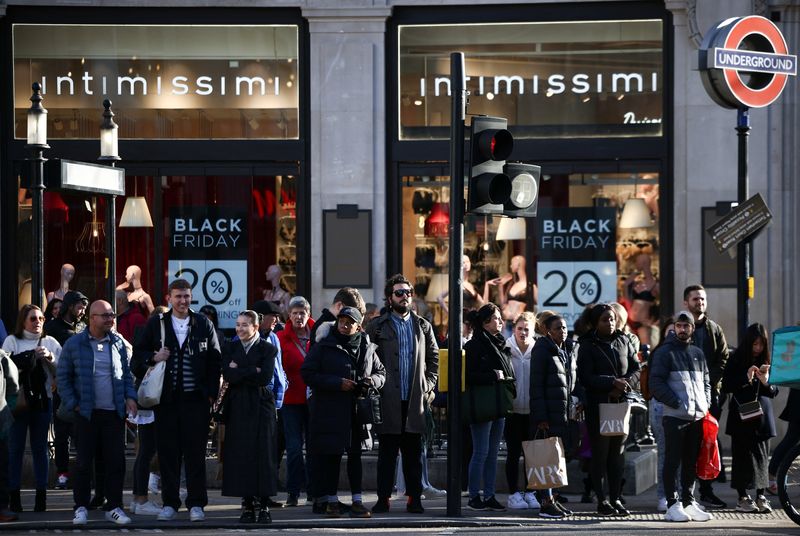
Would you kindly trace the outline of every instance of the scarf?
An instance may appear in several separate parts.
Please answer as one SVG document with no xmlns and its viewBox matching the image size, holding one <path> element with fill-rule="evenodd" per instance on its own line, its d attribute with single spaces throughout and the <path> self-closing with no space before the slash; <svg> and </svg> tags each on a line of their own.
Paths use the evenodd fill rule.
<svg viewBox="0 0 800 536">
<path fill-rule="evenodd" d="M 356 360 L 358 357 L 362 339 L 362 334 L 360 331 L 351 336 L 341 334 L 334 325 L 333 330 L 334 336 L 338 344 L 349 354 Z"/>
</svg>

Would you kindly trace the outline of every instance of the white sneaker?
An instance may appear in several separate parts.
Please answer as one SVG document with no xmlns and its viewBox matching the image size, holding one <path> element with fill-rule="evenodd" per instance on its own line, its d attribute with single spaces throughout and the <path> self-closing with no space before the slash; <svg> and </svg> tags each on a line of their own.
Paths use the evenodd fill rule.
<svg viewBox="0 0 800 536">
<path fill-rule="evenodd" d="M 151 493 L 155 494 L 159 494 L 161 490 L 160 489 L 160 476 L 154 473 L 150 473 L 148 483 L 148 489 Z"/>
<path fill-rule="evenodd" d="M 88 510 L 84 507 L 78 507 L 74 513 L 73 521 L 73 525 L 86 525 L 88 521 Z"/>
<path fill-rule="evenodd" d="M 205 520 L 205 514 L 202 507 L 195 506 L 190 509 L 190 522 L 199 522 Z"/>
<path fill-rule="evenodd" d="M 138 515 L 159 515 L 163 509 L 149 500 L 143 503 L 132 503 L 131 510 L 130 508 L 131 513 Z"/>
<path fill-rule="evenodd" d="M 162 521 L 170 521 L 175 519 L 177 513 L 175 509 L 169 506 L 164 506 L 161 510 L 157 517 L 157 520 Z"/>
<path fill-rule="evenodd" d="M 536 493 L 528 491 L 524 493 L 523 499 L 527 504 L 529 509 L 540 509 L 541 506 L 536 497 Z"/>
<path fill-rule="evenodd" d="M 662 498 L 658 500 L 657 508 L 658 512 L 664 513 L 667 512 L 668 507 L 667 500 L 666 498 Z"/>
<path fill-rule="evenodd" d="M 708 521 L 713 519 L 713 515 L 707 512 L 702 510 L 693 503 L 684 508 L 684 513 L 689 516 L 691 520 L 696 521 Z"/>
<path fill-rule="evenodd" d="M 131 523 L 131 520 L 122 509 L 118 507 L 105 513 L 105 519 L 119 525 L 123 525 Z"/>
<path fill-rule="evenodd" d="M 433 487 L 434 486 L 429 486 L 422 491 L 429 496 L 434 497 L 442 497 L 447 495 L 447 491 Z"/>
<path fill-rule="evenodd" d="M 529 507 L 527 503 L 524 499 L 522 493 L 517 492 L 508 496 L 507 503 L 507 507 L 510 509 L 528 509 Z"/>
<path fill-rule="evenodd" d="M 673 505 L 668 508 L 665 515 L 665 520 L 673 522 L 689 522 L 692 518 L 688 515 L 680 501 L 676 501 Z"/>
</svg>

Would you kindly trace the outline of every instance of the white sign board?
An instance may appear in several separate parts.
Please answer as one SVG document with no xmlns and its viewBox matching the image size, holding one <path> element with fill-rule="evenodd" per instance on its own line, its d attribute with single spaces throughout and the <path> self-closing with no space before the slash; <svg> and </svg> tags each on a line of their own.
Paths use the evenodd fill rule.
<svg viewBox="0 0 800 536">
<path fill-rule="evenodd" d="M 247 299 L 247 260 L 169 260 L 168 265 L 170 282 L 178 278 L 186 279 L 192 286 L 192 309 L 197 310 L 204 305 L 213 305 L 217 310 L 220 329 L 234 328 L 238 313 L 246 307 Z"/>
<path fill-rule="evenodd" d="M 611 302 L 616 300 L 616 289 L 617 269 L 616 262 L 605 261 L 591 262 L 538 262 L 537 269 L 538 295 L 542 309 L 549 309 L 557 311 L 565 318 L 568 326 L 573 326 L 587 305 L 602 302 Z"/>
</svg>

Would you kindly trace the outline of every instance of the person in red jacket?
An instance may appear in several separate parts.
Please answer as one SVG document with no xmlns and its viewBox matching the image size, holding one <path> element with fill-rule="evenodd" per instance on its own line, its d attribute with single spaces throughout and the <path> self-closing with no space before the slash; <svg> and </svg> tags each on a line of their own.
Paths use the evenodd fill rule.
<svg viewBox="0 0 800 536">
<path fill-rule="evenodd" d="M 286 485 L 288 496 L 285 506 L 297 506 L 300 492 L 305 488 L 308 481 L 307 467 L 303 454 L 303 444 L 307 436 L 309 419 L 306 392 L 307 388 L 299 372 L 308 352 L 311 333 L 314 323 L 310 316 L 310 304 L 303 296 L 294 296 L 289 303 L 289 321 L 286 327 L 277 334 L 280 342 L 284 369 L 287 377 L 288 385 L 281 410 L 286 444 L 287 466 L 287 478 Z"/>
</svg>

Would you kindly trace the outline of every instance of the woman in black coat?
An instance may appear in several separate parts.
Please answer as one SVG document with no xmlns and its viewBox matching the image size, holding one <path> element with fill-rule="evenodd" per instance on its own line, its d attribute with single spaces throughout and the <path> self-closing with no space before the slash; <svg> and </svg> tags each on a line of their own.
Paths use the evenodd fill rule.
<svg viewBox="0 0 800 536">
<path fill-rule="evenodd" d="M 559 437 L 565 440 L 569 434 L 569 411 L 572 395 L 576 382 L 577 357 L 576 353 L 577 347 L 572 340 L 567 338 L 568 332 L 566 322 L 559 314 L 547 318 L 544 323 L 546 335 L 536 340 L 531 356 L 530 389 L 530 412 L 532 425 L 550 437 Z M 553 499 L 551 488 L 540 492 L 540 517 L 557 518 L 572 515 L 572 512 Z"/>
<path fill-rule="evenodd" d="M 767 331 L 762 324 L 756 323 L 748 327 L 742 342 L 727 363 L 722 377 L 722 392 L 732 394 L 726 426 L 726 433 L 731 436 L 732 464 L 731 487 L 738 491 L 737 511 L 768 513 L 773 511 L 764 493 L 769 484 L 768 475 L 769 439 L 776 436 L 771 400 L 777 395 L 778 389 L 768 383 L 770 360 Z M 740 418 L 739 406 L 754 401 L 760 402 L 763 414 L 747 420 Z M 757 497 L 755 501 L 748 495 L 747 489 L 755 488 Z"/>
<path fill-rule="evenodd" d="M 226 429 L 223 456 L 223 473 L 222 496 L 242 497 L 241 523 L 271 523 L 271 516 L 268 506 L 269 497 L 277 494 L 276 431 L 276 410 L 273 392 L 265 386 L 273 376 L 278 349 L 259 336 L 260 317 L 256 312 L 250 310 L 241 312 L 236 321 L 236 332 L 239 340 L 226 344 L 222 354 L 223 378 L 229 383 L 223 414 Z M 257 518 L 255 513 L 258 508 L 259 512 Z"/>
<path fill-rule="evenodd" d="M 312 391 L 309 406 L 310 415 L 308 446 L 317 458 L 320 493 L 327 495 L 326 516 L 331 517 L 341 517 L 337 493 L 342 453 L 346 451 L 348 455 L 347 467 L 352 496 L 351 517 L 370 518 L 371 512 L 363 506 L 361 453 L 362 443 L 368 443 L 370 439 L 369 427 L 358 422 L 356 414 L 356 400 L 368 386 L 380 390 L 385 381 L 385 370 L 376 353 L 377 348 L 362 331 L 361 323 L 363 319 L 360 311 L 353 307 L 345 307 L 340 310 L 336 323 L 324 323 L 317 330 L 318 343 L 312 346 L 301 368 L 301 374 L 305 383 Z"/>
<path fill-rule="evenodd" d="M 602 516 L 628 516 L 629 512 L 619 500 L 624 468 L 624 453 L 623 448 L 625 436 L 602 436 L 599 429 L 599 404 L 604 403 L 624 402 L 624 394 L 631 391 L 631 384 L 638 383 L 640 367 L 635 350 L 629 339 L 617 326 L 617 318 L 613 309 L 607 304 L 597 304 L 587 313 L 590 329 L 579 341 L 577 373 L 581 384 L 585 390 L 585 415 L 591 443 L 592 456 L 591 479 L 598 501 L 598 514 Z M 608 482 L 608 498 L 605 492 L 604 481 Z"/>
<path fill-rule="evenodd" d="M 510 352 L 501 333 L 503 321 L 499 308 L 491 303 L 487 303 L 476 312 L 471 320 L 473 325 L 473 337 L 465 345 L 465 375 L 467 392 L 471 386 L 482 385 L 494 385 L 500 382 L 509 382 L 513 387 L 514 375 Z M 485 510 L 504 511 L 505 509 L 495 498 L 497 459 L 500 441 L 503 436 L 505 417 L 498 417 L 490 422 L 470 423 L 473 451 L 469 466 L 468 486 L 470 498 L 468 508 L 475 510 Z M 479 495 L 483 488 L 483 501 Z"/>
</svg>

